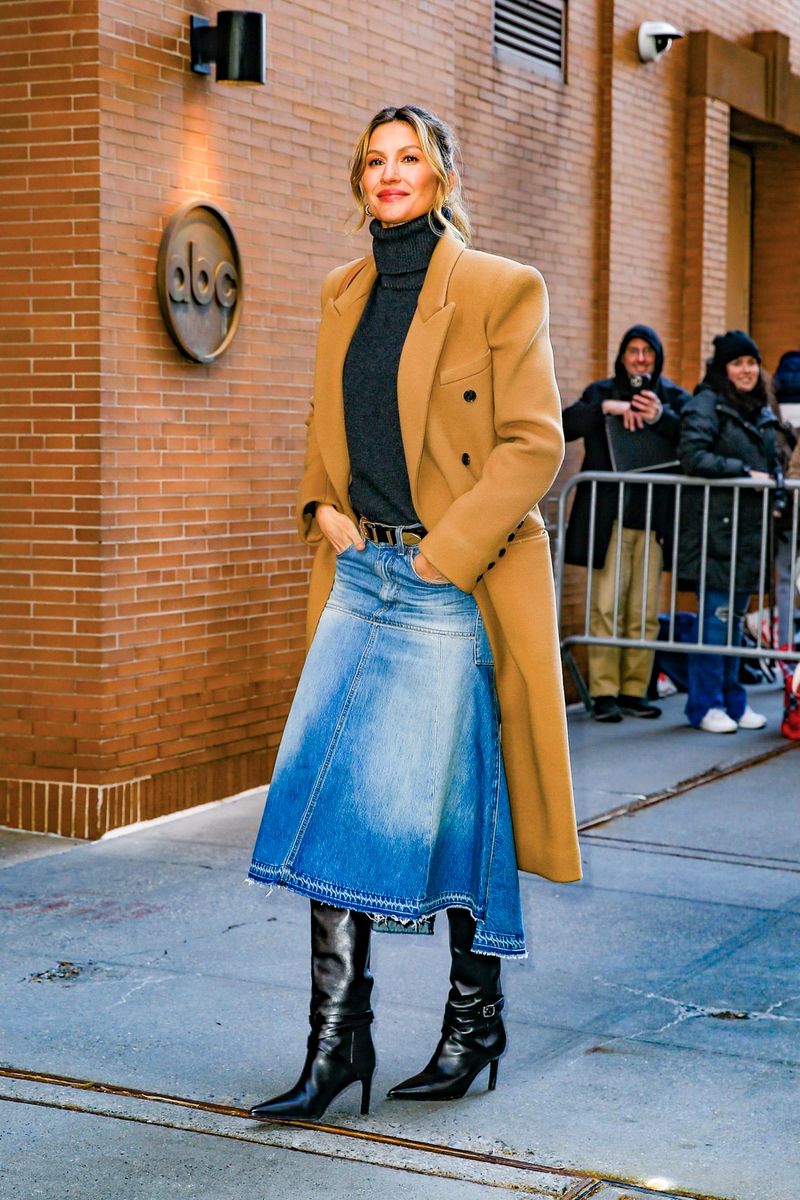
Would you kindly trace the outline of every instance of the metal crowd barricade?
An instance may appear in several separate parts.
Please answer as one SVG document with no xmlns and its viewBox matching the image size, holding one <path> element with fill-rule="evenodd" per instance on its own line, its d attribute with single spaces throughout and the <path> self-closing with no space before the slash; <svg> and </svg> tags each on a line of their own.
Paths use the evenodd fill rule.
<svg viewBox="0 0 800 1200">
<path fill-rule="evenodd" d="M 592 708 L 588 690 L 571 650 L 575 645 L 600 645 L 692 653 L 711 653 L 763 660 L 796 662 L 800 657 L 800 649 L 774 647 L 764 636 L 763 622 L 764 598 L 774 596 L 773 556 L 774 532 L 773 505 L 778 484 L 745 477 L 719 480 L 663 473 L 590 471 L 577 474 L 569 480 L 558 498 L 558 514 L 555 535 L 555 575 L 562 654 L 587 709 Z M 623 637 L 619 628 L 622 567 L 622 537 L 616 538 L 612 636 L 599 636 L 591 633 L 593 574 L 591 567 L 584 568 L 585 584 L 583 627 L 565 631 L 564 611 L 565 539 L 569 499 L 579 484 L 590 485 L 590 503 L 587 563 L 594 561 L 598 483 L 617 488 L 617 530 L 622 530 L 627 486 L 634 484 L 645 488 L 645 540 L 639 637 Z M 703 490 L 697 611 L 702 614 L 707 587 L 708 537 L 711 492 L 722 489 L 732 492 L 732 539 L 728 589 L 728 618 L 726 642 L 722 646 L 702 641 L 702 622 L 698 616 L 696 641 L 676 641 L 676 627 L 682 499 L 686 488 Z M 741 491 L 748 489 L 762 492 L 761 508 L 758 588 L 759 614 L 755 647 L 733 644 L 735 624 L 734 603 L 736 561 Z M 672 488 L 674 528 L 670 561 L 663 564 L 663 571 L 671 573 L 667 610 L 669 635 L 663 640 L 646 637 L 647 599 L 653 519 L 653 488 Z M 791 552 L 790 577 L 792 584 L 791 605 L 798 604 L 800 557 L 797 538 L 800 531 L 800 480 L 788 480 L 783 484 L 788 500 L 787 514 Z"/>
</svg>

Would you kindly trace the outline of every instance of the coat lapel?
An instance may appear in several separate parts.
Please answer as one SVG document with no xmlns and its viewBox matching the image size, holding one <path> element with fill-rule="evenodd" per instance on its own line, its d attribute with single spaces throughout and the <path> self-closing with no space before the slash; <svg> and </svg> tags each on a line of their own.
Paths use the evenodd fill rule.
<svg viewBox="0 0 800 1200">
<path fill-rule="evenodd" d="M 350 480 L 350 462 L 346 439 L 342 377 L 345 358 L 354 333 L 377 275 L 373 258 L 368 256 L 339 295 L 328 301 L 322 316 L 318 337 L 315 377 L 315 428 L 321 455 L 333 487 L 343 504 L 348 504 Z"/>
<path fill-rule="evenodd" d="M 422 454 L 429 402 L 438 363 L 455 307 L 454 302 L 446 303 L 449 278 L 464 247 L 452 237 L 444 235 L 434 250 L 400 359 L 397 386 L 400 423 L 407 468 L 414 504 L 418 507 L 417 481 Z"/>
<path fill-rule="evenodd" d="M 416 483 L 422 454 L 429 401 L 437 366 L 454 311 L 454 303 L 446 303 L 449 278 L 463 248 L 454 238 L 443 236 L 433 253 L 400 360 L 397 385 L 399 413 L 405 455 L 413 499 L 417 503 Z M 334 489 L 342 502 L 347 503 L 350 483 L 350 463 L 346 439 L 342 377 L 346 354 L 377 275 L 374 260 L 370 255 L 364 259 L 338 297 L 327 301 L 320 326 L 315 374 L 315 425 L 322 458 Z"/>
</svg>

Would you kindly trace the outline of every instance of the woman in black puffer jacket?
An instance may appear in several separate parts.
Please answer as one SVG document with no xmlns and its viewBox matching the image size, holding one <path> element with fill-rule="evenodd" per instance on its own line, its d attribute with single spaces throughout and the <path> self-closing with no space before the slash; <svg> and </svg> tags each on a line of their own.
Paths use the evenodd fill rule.
<svg viewBox="0 0 800 1200">
<path fill-rule="evenodd" d="M 767 481 L 776 473 L 776 418 L 768 406 L 759 348 L 747 334 L 735 329 L 714 339 L 715 354 L 704 379 L 682 414 L 679 456 L 685 474 L 714 479 L 745 477 Z M 744 488 L 739 491 L 735 563 L 733 531 L 734 489 L 710 489 L 702 641 L 715 645 L 727 644 L 730 577 L 735 570 L 733 644 L 741 644 L 741 621 L 752 593 L 760 587 L 760 549 L 764 525 L 763 490 Z M 686 713 L 691 724 L 707 732 L 734 733 L 740 728 L 763 728 L 767 719 L 750 708 L 745 690 L 739 681 L 739 659 L 733 656 L 689 654 L 688 659 L 688 697 Z M 703 500 L 702 488 L 688 487 L 683 490 L 679 559 L 680 578 L 691 582 L 700 595 Z M 766 522 L 771 521 L 771 504 L 766 511 Z"/>
</svg>

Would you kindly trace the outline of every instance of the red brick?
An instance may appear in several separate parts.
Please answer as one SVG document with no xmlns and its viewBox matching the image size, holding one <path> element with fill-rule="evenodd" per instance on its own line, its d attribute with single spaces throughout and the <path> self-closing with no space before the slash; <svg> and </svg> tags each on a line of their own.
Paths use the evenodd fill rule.
<svg viewBox="0 0 800 1200">
<path fill-rule="evenodd" d="M 227 89 L 192 75 L 186 63 L 189 0 L 5 0 L 0 95 L 5 170 L 0 181 L 0 323 L 7 402 L 0 408 L 1 626 L 9 642 L 0 652 L 1 719 L 0 821 L 95 837 L 117 824 L 222 796 L 267 779 L 300 666 L 310 554 L 296 542 L 293 501 L 301 465 L 321 282 L 327 270 L 368 247 L 366 232 L 347 237 L 347 158 L 362 123 L 385 94 L 385 61 L 395 61 L 404 91 L 452 121 L 461 137 L 477 246 L 539 265 L 551 289 L 553 346 L 565 402 L 609 369 L 620 333 L 634 319 L 654 323 L 665 339 L 668 372 L 692 386 L 723 312 L 727 115 L 715 101 L 687 102 L 686 43 L 653 67 L 639 64 L 632 46 L 642 7 L 631 0 L 570 0 L 568 84 L 492 59 L 488 0 L 465 0 L 456 28 L 444 0 L 384 12 L 379 26 L 366 0 L 334 12 L 327 3 L 273 6 L 270 17 L 270 82 L 265 89 Z M 161 232 L 173 209 L 195 194 L 210 195 L 229 212 L 245 257 L 248 294 L 240 329 L 230 351 L 210 368 L 187 363 L 170 342 L 160 316 L 152 276 Z M 798 337 L 798 291 L 774 285 L 797 264 L 796 210 L 800 195 L 796 145 L 756 150 L 754 326 L 770 362 Z M 794 0 L 706 0 L 701 21 L 721 36 L 745 42 L 757 27 L 788 33 L 795 73 L 800 71 L 800 12 Z M 673 0 L 669 19 L 687 30 L 698 25 L 697 4 Z M 577 468 L 580 448 L 572 446 L 562 478 Z M 574 608 L 574 574 L 566 590 Z"/>
</svg>

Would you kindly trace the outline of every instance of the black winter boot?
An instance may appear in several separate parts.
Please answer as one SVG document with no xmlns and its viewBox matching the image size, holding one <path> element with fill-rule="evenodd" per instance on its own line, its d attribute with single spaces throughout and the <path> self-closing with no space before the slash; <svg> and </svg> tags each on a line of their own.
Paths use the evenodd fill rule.
<svg viewBox="0 0 800 1200">
<path fill-rule="evenodd" d="M 335 1097 L 352 1083 L 360 1082 L 362 1086 L 361 1113 L 368 1113 L 372 1077 L 375 1067 L 375 1054 L 369 1026 L 373 1018 L 370 1002 L 373 980 L 369 968 L 370 919 L 366 914 L 311 901 L 311 965 L 312 987 L 310 1010 L 311 1029 L 305 1063 L 297 1083 L 287 1092 L 253 1107 L 249 1114 L 256 1119 L 291 1118 L 318 1119 Z"/>
<path fill-rule="evenodd" d="M 471 949 L 476 922 L 466 909 L 447 909 L 450 929 L 451 963 L 451 988 L 445 1010 L 442 1035 L 431 1059 L 422 1072 L 392 1088 L 388 1098 L 412 1100 L 446 1100 L 462 1098 L 478 1074 L 489 1064 L 489 1090 L 495 1090 L 499 1059 L 507 1044 L 501 1014 L 504 1003 L 500 988 L 500 957 L 473 953 Z"/>
</svg>

